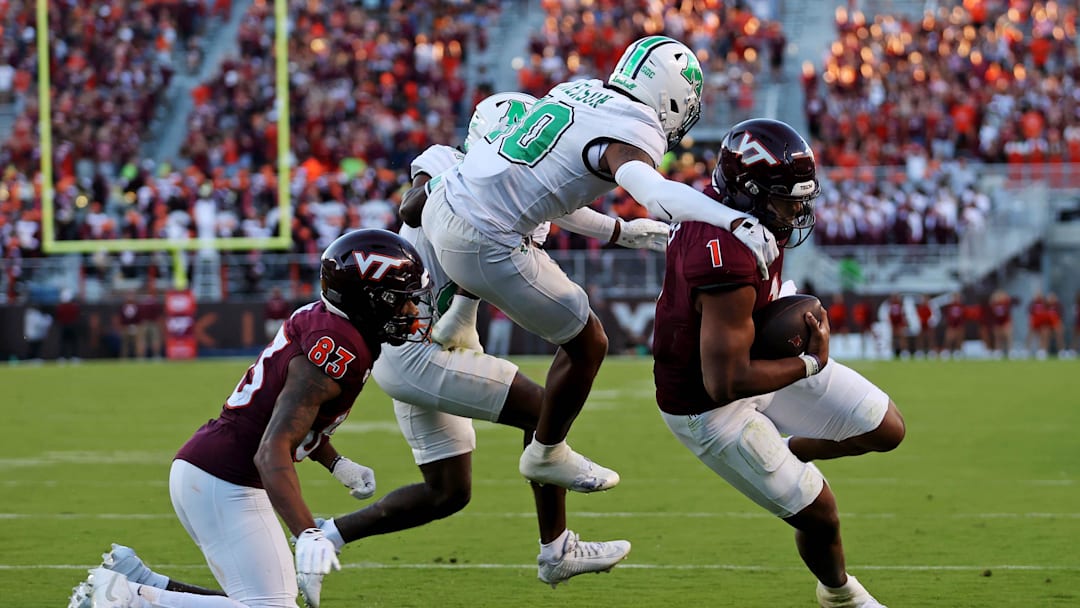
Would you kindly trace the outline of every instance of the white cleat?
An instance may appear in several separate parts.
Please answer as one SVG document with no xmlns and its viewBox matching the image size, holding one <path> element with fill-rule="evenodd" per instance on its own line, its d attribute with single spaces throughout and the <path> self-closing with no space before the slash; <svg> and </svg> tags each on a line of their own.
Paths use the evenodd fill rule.
<svg viewBox="0 0 1080 608">
<path fill-rule="evenodd" d="M 85 581 L 80 583 L 73 589 L 72 594 L 69 600 L 68 608 L 92 608 L 92 588 L 88 582 Z"/>
<path fill-rule="evenodd" d="M 91 570 L 87 581 L 92 590 L 91 595 L 93 608 L 132 608 L 135 596 L 129 586 L 127 578 L 122 574 L 103 567 L 99 567 Z"/>
<path fill-rule="evenodd" d="M 869 593 L 854 576 L 848 575 L 848 582 L 842 592 L 831 591 L 820 582 L 818 582 L 816 593 L 819 604 L 822 608 L 888 608 L 875 599 Z"/>
<path fill-rule="evenodd" d="M 631 548 L 631 544 L 624 540 L 601 542 L 581 542 L 577 534 L 569 530 L 564 546 L 564 555 L 558 560 L 551 563 L 538 556 L 538 579 L 554 588 L 560 583 L 565 582 L 576 575 L 588 573 L 608 572 L 627 556 Z"/>
<path fill-rule="evenodd" d="M 298 586 L 308 608 L 319 608 L 321 599 L 321 589 L 324 575 L 309 573 L 298 573 L 297 578 Z"/>
<path fill-rule="evenodd" d="M 601 466 L 572 450 L 564 441 L 557 445 L 546 448 L 534 440 L 524 450 L 519 460 L 519 471 L 523 476 L 536 483 L 554 485 L 578 492 L 587 493 L 607 490 L 616 486 L 621 478 L 616 471 Z"/>
<path fill-rule="evenodd" d="M 111 551 L 102 555 L 102 567 L 121 574 L 129 580 L 138 584 L 144 584 L 151 585 L 153 572 L 145 565 L 132 548 L 114 543 L 113 542 Z"/>
</svg>

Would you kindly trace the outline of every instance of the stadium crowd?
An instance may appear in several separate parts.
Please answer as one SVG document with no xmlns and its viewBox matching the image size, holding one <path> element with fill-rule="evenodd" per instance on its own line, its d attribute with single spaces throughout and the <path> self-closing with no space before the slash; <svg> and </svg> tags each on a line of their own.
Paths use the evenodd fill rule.
<svg viewBox="0 0 1080 608">
<path fill-rule="evenodd" d="M 832 44 L 819 73 L 812 65 L 804 68 L 805 109 L 809 133 L 819 144 L 821 165 L 843 167 L 938 162 L 963 156 L 987 162 L 1026 163 L 1080 161 L 1080 130 L 1075 126 L 1080 113 L 1080 58 L 1076 43 L 1077 8 L 1070 3 L 972 0 L 940 4 L 936 12 L 916 21 L 885 15 L 868 22 L 862 14 L 836 9 L 837 38 Z"/>
<path fill-rule="evenodd" d="M 471 35 L 483 49 L 485 25 L 498 16 L 500 3 L 448 4 L 434 17 L 426 3 L 390 3 L 378 14 L 350 2 L 290 5 L 295 30 L 290 35 L 292 162 L 297 168 L 289 187 L 296 204 L 292 231 L 297 251 L 318 251 L 346 227 L 397 225 L 393 213 L 410 159 L 429 144 L 452 142 L 458 119 L 468 109 L 461 70 Z M 277 117 L 274 97 L 273 21 L 270 3 L 254 3 L 243 17 L 238 33 L 239 55 L 226 60 L 216 76 L 192 90 L 195 107 L 188 119 L 188 134 L 176 167 L 138 159 L 139 138 L 171 76 L 177 32 L 183 48 L 193 48 L 203 16 L 227 14 L 229 4 L 195 5 L 198 22 L 174 26 L 174 9 L 187 6 L 178 1 L 141 3 L 97 11 L 118 24 L 126 12 L 148 25 L 135 37 L 145 55 L 125 62 L 99 53 L 105 71 L 135 66 L 119 80 L 153 87 L 141 97 L 139 117 L 127 115 L 108 104 L 100 104 L 114 130 L 123 125 L 126 144 L 97 149 L 85 142 L 119 141 L 110 131 L 55 128 L 57 239 L 188 238 L 211 236 L 264 236 L 276 232 Z M 545 28 L 529 42 L 534 55 L 559 58 L 556 66 L 548 59 L 540 79 L 525 66 L 520 73 L 524 87 L 542 94 L 554 81 L 608 72 L 626 40 L 660 29 L 686 38 L 709 64 L 706 107 L 718 108 L 733 82 L 751 86 L 765 54 L 776 71 L 782 62 L 783 36 L 775 22 L 763 21 L 736 3 L 696 2 L 690 11 L 675 10 L 675 3 L 609 3 L 547 2 Z M 38 207 L 36 105 L 25 84 L 20 98 L 28 109 L 5 148 L 9 167 L 2 179 L 9 195 L 0 209 L 0 240 L 10 257 L 39 256 L 41 223 Z M 53 60 L 62 59 L 79 35 L 77 28 L 55 23 L 65 33 L 54 40 Z M 60 97 L 75 95 L 82 80 L 55 78 Z M 24 63 L 32 60 L 31 45 L 23 44 Z M 752 102 L 752 91 L 741 92 L 741 103 Z M 561 10 L 581 19 L 555 19 Z M 576 54 L 567 50 L 585 41 Z M 15 20 L 26 22 L 25 10 Z M 154 79 L 143 73 L 153 67 Z"/>
<path fill-rule="evenodd" d="M 952 4 L 920 22 L 885 16 L 868 23 L 860 14 L 837 10 L 838 37 L 820 69 L 803 70 L 809 133 L 824 170 L 816 237 L 822 245 L 950 244 L 986 221 L 991 199 L 977 184 L 980 163 L 1080 159 L 1080 129 L 1071 126 L 1080 110 L 1074 7 L 1038 1 L 1014 9 L 1010 3 L 975 0 Z M 54 109 L 57 239 L 259 237 L 277 233 L 277 108 L 275 104 L 272 3 L 253 2 L 239 24 L 237 54 L 226 59 L 214 76 L 191 91 L 194 104 L 179 161 L 157 165 L 139 157 L 138 145 L 173 74 L 199 64 L 200 36 L 232 10 L 228 0 L 144 0 L 51 12 Z M 316 253 L 348 227 L 397 227 L 396 205 L 407 182 L 407 162 L 429 144 L 455 142 L 455 127 L 477 99 L 467 99 L 463 69 L 469 48 L 486 46 L 485 31 L 503 10 L 501 2 L 443 3 L 434 12 L 429 2 L 290 2 L 290 110 L 294 252 Z M 704 59 L 706 110 L 746 104 L 763 72 L 781 70 L 785 35 L 760 4 L 697 0 L 689 3 L 544 0 L 544 24 L 528 41 L 529 58 L 517 71 L 522 89 L 540 95 L 559 80 L 607 73 L 627 40 L 660 31 L 684 40 Z M 0 95 L 21 110 L 0 154 L 0 243 L 9 285 L 18 279 L 18 259 L 40 255 L 41 227 L 37 101 L 31 91 L 36 59 L 30 5 L 10 3 L 0 7 L 4 31 Z M 703 188 L 716 158 L 707 145 L 667 156 L 663 171 L 673 178 Z M 620 188 L 593 202 L 593 208 L 631 220 L 645 212 Z M 546 246 L 551 249 L 601 249 L 603 245 L 554 228 Z M 867 177 L 858 166 L 893 163 L 898 169 Z M 475 96 L 491 92 L 482 82 Z"/>
<path fill-rule="evenodd" d="M 662 33 L 682 41 L 696 52 L 705 74 L 702 123 L 725 124 L 748 118 L 753 105 L 757 81 L 767 73 L 774 78 L 780 78 L 787 40 L 779 23 L 768 18 L 767 3 L 726 2 L 719 0 L 695 0 L 691 2 L 632 2 L 564 0 L 544 0 L 542 4 L 546 15 L 542 28 L 530 35 L 527 60 L 518 71 L 520 89 L 539 98 L 558 82 L 582 78 L 602 78 L 610 73 L 626 45 L 641 36 Z"/>
<path fill-rule="evenodd" d="M 198 8 L 210 15 L 229 10 L 227 1 L 203 7 L 199 0 L 106 5 L 82 19 L 54 17 L 53 59 L 60 62 L 83 39 L 111 45 L 111 37 L 87 36 L 111 23 L 123 42 L 109 53 L 90 51 L 102 63 L 53 77 L 57 239 L 159 238 L 184 239 L 211 236 L 263 236 L 277 232 L 277 131 L 274 80 L 272 3 L 253 2 L 239 25 L 239 54 L 223 62 L 218 74 L 192 91 L 194 105 L 180 159 L 174 165 L 140 160 L 137 147 L 171 74 L 180 27 L 171 21 L 172 9 Z M 449 143 L 468 102 L 460 69 L 471 37 L 498 14 L 499 3 L 442 3 L 437 14 L 427 2 L 290 3 L 290 77 L 291 163 L 297 168 L 288 186 L 295 203 L 292 231 L 296 252 L 318 252 L 346 227 L 396 227 L 393 202 L 407 181 L 407 162 L 431 143 Z M 25 109 L 3 151 L 0 191 L 0 245 L 9 259 L 40 255 L 41 227 L 36 103 L 26 84 L 19 98 Z M 19 47 L 20 69 L 27 74 L 34 70 L 32 30 Z M 86 85 L 85 74 L 118 74 L 77 99 Z M 6 17 L 7 24 L 27 23 L 33 13 L 28 9 Z M 84 115 L 68 118 L 75 107 Z"/>
</svg>

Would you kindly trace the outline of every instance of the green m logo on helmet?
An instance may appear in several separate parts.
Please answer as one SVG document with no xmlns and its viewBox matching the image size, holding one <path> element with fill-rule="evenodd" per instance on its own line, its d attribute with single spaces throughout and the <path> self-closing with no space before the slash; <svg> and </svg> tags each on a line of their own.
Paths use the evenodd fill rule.
<svg viewBox="0 0 1080 608">
<path fill-rule="evenodd" d="M 646 59 L 659 47 L 670 44 L 676 44 L 682 46 L 677 40 L 664 36 L 651 36 L 637 41 L 634 46 L 625 52 L 621 64 L 617 66 L 611 80 L 631 91 L 638 86 L 636 79 L 643 73 L 650 78 L 654 77 L 654 72 L 645 66 Z M 687 65 L 679 73 L 693 88 L 699 97 L 702 92 L 703 75 L 700 64 L 695 55 L 687 49 L 686 56 Z"/>
<path fill-rule="evenodd" d="M 703 75 L 699 61 L 692 53 L 687 53 L 687 65 L 680 73 L 694 89 L 700 98 L 703 86 Z"/>
</svg>

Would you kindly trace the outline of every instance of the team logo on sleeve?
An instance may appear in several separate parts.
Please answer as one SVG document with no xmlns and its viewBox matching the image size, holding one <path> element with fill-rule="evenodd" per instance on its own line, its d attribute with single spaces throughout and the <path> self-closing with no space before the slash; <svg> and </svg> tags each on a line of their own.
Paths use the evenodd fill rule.
<svg viewBox="0 0 1080 608">
<path fill-rule="evenodd" d="M 366 254 L 361 251 L 354 251 L 353 254 L 357 264 L 357 269 L 362 277 L 375 281 L 383 279 L 387 272 L 392 269 L 400 267 L 410 262 L 406 259 L 393 257 L 377 253 Z"/>
</svg>

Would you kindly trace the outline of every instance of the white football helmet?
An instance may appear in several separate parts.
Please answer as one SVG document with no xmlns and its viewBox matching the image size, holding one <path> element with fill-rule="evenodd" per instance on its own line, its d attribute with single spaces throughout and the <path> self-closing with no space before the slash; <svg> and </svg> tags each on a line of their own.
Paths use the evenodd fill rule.
<svg viewBox="0 0 1080 608">
<path fill-rule="evenodd" d="M 469 122 L 468 131 L 463 147 L 466 151 L 475 143 L 496 129 L 517 123 L 537 100 L 534 96 L 523 93 L 513 92 L 497 93 L 487 97 L 477 104 Z"/>
<path fill-rule="evenodd" d="M 692 50 L 685 45 L 671 38 L 663 36 L 649 36 L 636 41 L 626 49 L 608 80 L 608 86 L 620 91 L 655 110 L 666 135 L 669 150 L 673 149 L 697 121 L 700 116 L 703 75 L 700 64 Z"/>
</svg>

